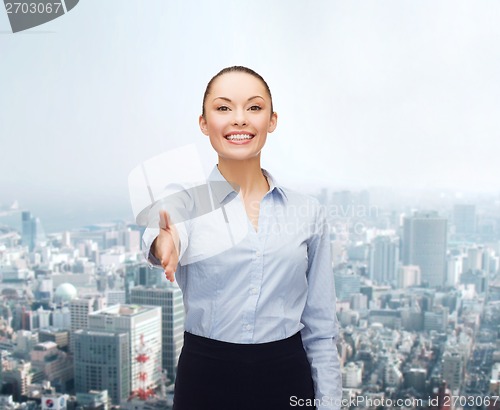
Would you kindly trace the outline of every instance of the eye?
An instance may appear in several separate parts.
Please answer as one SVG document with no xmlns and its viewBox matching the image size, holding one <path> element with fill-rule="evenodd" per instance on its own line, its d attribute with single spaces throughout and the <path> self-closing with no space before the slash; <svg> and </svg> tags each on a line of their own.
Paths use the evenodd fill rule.
<svg viewBox="0 0 500 410">
<path fill-rule="evenodd" d="M 254 105 L 249 108 L 252 111 L 259 111 L 263 108 L 257 105 Z"/>
<path fill-rule="evenodd" d="M 230 109 L 226 106 L 219 106 L 218 108 L 217 106 L 217 111 L 227 111 Z"/>
</svg>

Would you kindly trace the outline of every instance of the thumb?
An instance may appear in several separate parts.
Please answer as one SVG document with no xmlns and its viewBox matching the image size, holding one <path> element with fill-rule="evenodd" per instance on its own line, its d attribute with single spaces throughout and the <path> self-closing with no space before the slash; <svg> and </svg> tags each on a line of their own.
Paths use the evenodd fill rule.
<svg viewBox="0 0 500 410">
<path fill-rule="evenodd" d="M 171 220 L 169 215 L 166 210 L 161 210 L 160 213 L 160 222 L 159 224 L 161 229 L 165 230 L 169 230 L 171 222 Z"/>
</svg>

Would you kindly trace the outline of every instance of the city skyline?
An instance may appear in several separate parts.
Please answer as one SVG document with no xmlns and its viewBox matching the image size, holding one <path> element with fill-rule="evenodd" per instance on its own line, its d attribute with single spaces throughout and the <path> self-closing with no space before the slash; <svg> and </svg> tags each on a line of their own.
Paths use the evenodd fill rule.
<svg viewBox="0 0 500 410">
<path fill-rule="evenodd" d="M 24 202 L 16 200 L 8 203 L 0 201 L 0 222 L 22 226 L 22 212 L 30 212 L 33 218 L 38 219 L 45 233 L 54 233 L 75 230 L 101 223 L 107 224 L 111 221 L 121 221 L 125 223 L 134 223 L 134 216 L 128 192 L 123 192 L 120 196 L 115 196 L 112 201 L 105 203 L 92 203 L 92 201 L 73 203 L 68 199 L 51 203 L 50 198 L 40 201 L 36 199 L 28 199 Z M 366 216 L 381 209 L 404 209 L 408 215 L 416 211 L 437 210 L 441 213 L 445 209 L 457 206 L 473 207 L 482 206 L 488 209 L 496 209 L 500 201 L 500 193 L 485 193 L 477 194 L 460 191 L 423 189 L 419 190 L 382 188 L 364 189 L 338 189 L 322 187 L 315 189 L 309 187 L 310 191 L 306 191 L 304 186 L 304 190 L 294 189 L 315 197 L 323 201 L 332 199 L 338 195 L 357 193 L 368 195 L 371 202 L 371 209 L 338 208 L 335 212 L 348 216 L 349 212 L 361 212 Z"/>
<path fill-rule="evenodd" d="M 378 400 L 387 409 L 403 398 L 411 409 L 432 408 L 439 395 L 447 397 L 473 397 L 476 403 L 498 403 L 500 354 L 498 325 L 500 293 L 500 212 L 489 214 L 484 204 L 473 206 L 448 204 L 443 218 L 430 211 L 402 219 L 403 211 L 382 209 L 364 216 L 362 229 L 348 221 L 358 218 L 357 207 L 372 209 L 368 192 L 340 191 L 322 199 L 331 220 L 332 269 L 337 295 L 336 310 L 341 329 L 337 344 L 342 365 L 343 403 L 359 400 Z M 150 399 L 164 410 L 172 397 L 164 384 L 175 377 L 175 367 L 182 341 L 182 305 L 180 288 L 166 281 L 161 270 L 150 269 L 139 248 L 139 227 L 120 223 L 95 224 L 92 230 L 67 232 L 42 238 L 34 227 L 34 216 L 26 213 L 21 233 L 5 230 L 0 239 L 1 304 L 5 313 L 0 319 L 3 381 L 14 402 L 20 401 L 23 394 L 33 399 L 37 397 L 27 386 L 50 382 L 53 388 L 46 388 L 47 401 L 62 397 L 68 401 L 105 400 L 106 395 L 126 409 L 132 385 L 138 387 L 141 371 L 132 376 L 137 357 L 155 356 L 155 365 L 144 373 L 161 392 L 159 399 Z M 124 319 L 139 315 L 145 308 L 156 312 L 144 325 L 144 332 Z M 445 256 L 446 273 L 442 268 L 437 252 Z M 162 345 L 164 373 L 158 373 L 162 359 L 160 349 Z M 87 392 L 97 386 L 104 390 Z M 415 256 L 406 258 L 407 251 Z"/>
</svg>

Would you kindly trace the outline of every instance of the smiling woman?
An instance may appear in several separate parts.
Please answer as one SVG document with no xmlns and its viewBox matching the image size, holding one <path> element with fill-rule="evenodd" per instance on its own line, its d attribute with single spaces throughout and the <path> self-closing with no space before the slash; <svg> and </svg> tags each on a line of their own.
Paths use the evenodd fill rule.
<svg viewBox="0 0 500 410">
<path fill-rule="evenodd" d="M 258 160 L 259 164 L 249 165 L 254 172 L 260 174 L 260 153 L 266 141 L 267 134 L 273 132 L 277 124 L 277 115 L 273 110 L 272 100 L 269 88 L 263 79 L 256 73 L 249 69 L 232 67 L 222 71 L 210 81 L 204 97 L 203 112 L 199 119 L 200 127 L 203 133 L 209 137 L 212 145 L 219 157 L 219 170 L 224 174 L 224 168 L 229 172 L 234 166 L 229 164 L 231 160 L 253 162 Z"/>
<path fill-rule="evenodd" d="M 236 66 L 221 70 L 209 83 L 204 95 L 202 113 L 199 118 L 200 129 L 209 139 L 218 156 L 218 163 L 209 177 L 207 186 L 223 183 L 225 188 L 213 191 L 214 206 L 222 209 L 230 204 L 242 210 L 243 217 L 234 223 L 249 228 L 243 240 L 216 255 L 191 263 L 183 263 L 184 258 L 194 247 L 199 254 L 214 241 L 218 241 L 216 230 L 203 231 L 196 219 L 182 224 L 173 224 L 167 209 L 160 211 L 160 227 L 155 238 L 144 238 L 150 261 L 163 267 L 167 279 L 174 282 L 174 276 L 182 290 L 186 314 L 184 344 L 178 365 L 174 398 L 174 410 L 215 409 L 264 410 L 289 409 L 295 406 L 293 399 L 309 404 L 303 408 L 339 408 L 341 397 L 341 375 L 336 343 L 338 332 L 336 317 L 329 230 L 323 210 L 314 199 L 281 187 L 268 172 L 260 167 L 261 153 L 269 133 L 275 131 L 278 116 L 274 111 L 269 87 L 260 75 L 245 67 Z"/>
</svg>

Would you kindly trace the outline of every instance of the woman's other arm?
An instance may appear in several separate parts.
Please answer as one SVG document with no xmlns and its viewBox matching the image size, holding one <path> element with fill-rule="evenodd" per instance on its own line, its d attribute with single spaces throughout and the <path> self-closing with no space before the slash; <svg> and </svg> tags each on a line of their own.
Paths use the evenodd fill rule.
<svg viewBox="0 0 500 410">
<path fill-rule="evenodd" d="M 336 342 L 338 338 L 338 325 L 336 315 L 336 299 L 334 285 L 329 229 L 323 209 L 317 204 L 316 219 L 314 225 L 314 232 L 308 244 L 308 269 L 307 273 L 308 289 L 308 295 L 301 322 L 306 326 L 301 331 L 304 347 L 311 365 L 315 391 L 315 397 L 320 403 L 318 409 L 339 409 L 342 396 L 342 381 L 339 358 L 336 346 Z"/>
</svg>

